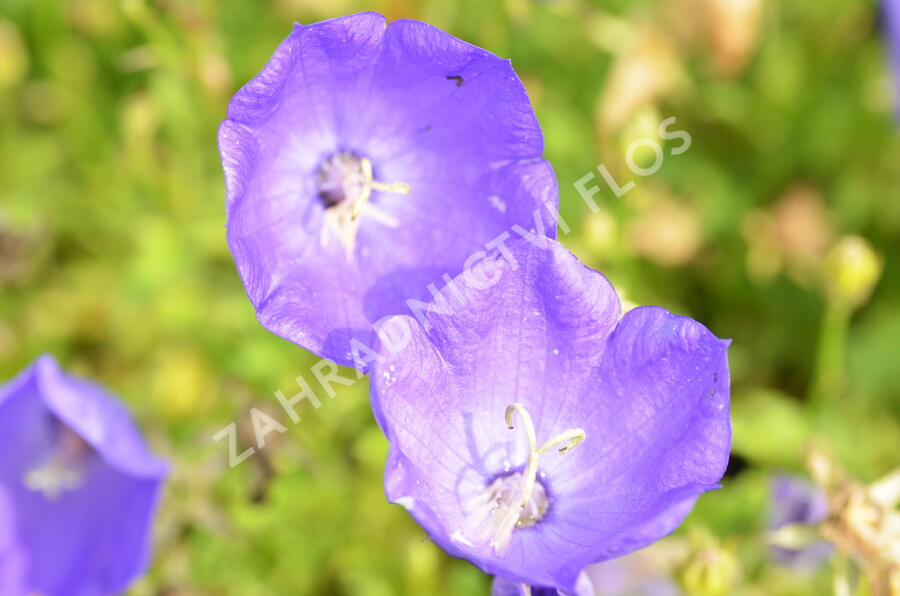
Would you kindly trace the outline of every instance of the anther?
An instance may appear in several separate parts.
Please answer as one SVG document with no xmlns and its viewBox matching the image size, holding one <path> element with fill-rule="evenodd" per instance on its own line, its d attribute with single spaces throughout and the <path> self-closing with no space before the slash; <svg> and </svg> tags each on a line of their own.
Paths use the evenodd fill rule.
<svg viewBox="0 0 900 596">
<path fill-rule="evenodd" d="M 554 447 L 562 443 L 566 444 L 557 451 L 562 454 L 567 453 L 583 441 L 586 437 L 585 431 L 580 428 L 574 428 L 562 432 L 544 443 L 538 451 L 539 455 Z"/>
</svg>

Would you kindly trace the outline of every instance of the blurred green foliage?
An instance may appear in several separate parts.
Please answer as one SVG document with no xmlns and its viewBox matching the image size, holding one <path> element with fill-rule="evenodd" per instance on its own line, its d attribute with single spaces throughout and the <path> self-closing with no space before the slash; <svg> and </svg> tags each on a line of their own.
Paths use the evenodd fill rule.
<svg viewBox="0 0 900 596">
<path fill-rule="evenodd" d="M 617 0 L 605 1 L 287 0 L 218 2 L 211 0 L 3 0 L 0 10 L 0 376 L 7 379 L 42 352 L 51 352 L 72 370 L 99 379 L 128 401 L 154 446 L 176 464 L 158 524 L 158 546 L 152 571 L 133 589 L 135 595 L 406 594 L 486 594 L 488 580 L 472 566 L 445 556 L 399 508 L 385 503 L 380 480 L 387 447 L 369 412 L 366 381 L 342 388 L 318 410 L 305 409 L 302 422 L 235 470 L 229 470 L 225 446 L 210 437 L 225 424 L 238 419 L 247 446 L 250 407 L 278 414 L 274 391 L 296 392 L 295 375 L 308 375 L 315 358 L 258 326 L 224 242 L 224 187 L 215 139 L 229 96 L 258 71 L 295 21 L 310 22 L 366 9 L 424 20 L 513 61 L 532 98 L 561 187 L 561 214 L 573 231 L 560 237 L 584 262 L 606 273 L 630 303 L 659 304 L 702 321 L 719 336 L 731 337 L 736 458 L 721 491 L 704 496 L 675 539 L 715 545 L 729 556 L 728 591 L 751 594 L 821 594 L 831 584 L 827 567 L 811 580 L 777 568 L 768 557 L 764 538 L 770 473 L 778 468 L 803 474 L 803 447 L 810 439 L 824 445 L 859 479 L 871 482 L 897 465 L 900 434 L 900 148 L 876 3 L 856 0 Z M 849 234 L 870 242 L 883 268 L 872 296 L 846 308 L 833 307 L 824 255 Z M 655 135 L 659 122 L 671 116 L 693 139 L 687 153 L 666 156 L 660 172 L 642 179 L 630 173 L 623 159 L 632 140 Z M 591 214 L 572 184 L 602 162 L 622 185 L 633 178 L 638 187 L 618 199 L 607 186 L 597 198 L 602 211 Z"/>
</svg>

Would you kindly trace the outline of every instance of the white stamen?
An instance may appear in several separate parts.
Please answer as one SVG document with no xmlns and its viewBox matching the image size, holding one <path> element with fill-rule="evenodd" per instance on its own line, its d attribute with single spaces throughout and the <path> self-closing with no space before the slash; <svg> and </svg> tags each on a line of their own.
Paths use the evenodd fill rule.
<svg viewBox="0 0 900 596">
<path fill-rule="evenodd" d="M 25 475 L 23 482 L 26 488 L 33 491 L 43 493 L 48 500 L 56 500 L 63 492 L 76 489 L 81 485 L 82 476 L 79 472 L 69 469 L 55 459 L 44 466 L 30 470 Z"/>
<path fill-rule="evenodd" d="M 30 490 L 42 493 L 48 500 L 54 500 L 60 497 L 63 492 L 74 490 L 80 487 L 83 482 L 86 471 L 86 461 L 93 450 L 82 438 L 69 428 L 63 425 L 60 432 L 55 451 L 43 465 L 26 471 L 22 480 L 24 486 Z"/>
<path fill-rule="evenodd" d="M 374 205 L 369 205 L 366 212 L 372 219 L 385 226 L 391 228 L 398 228 L 400 224 L 397 219 L 389 215 L 376 206 Z"/>
<path fill-rule="evenodd" d="M 344 247 L 348 260 L 352 259 L 361 215 L 365 212 L 375 221 L 388 227 L 397 228 L 400 224 L 398 220 L 371 204 L 371 196 L 373 191 L 401 194 L 410 194 L 410 186 L 404 182 L 386 183 L 373 180 L 373 163 L 367 158 L 359 158 L 351 153 L 343 152 L 332 157 L 322 166 L 318 174 L 317 182 L 321 199 L 325 203 L 324 224 L 319 241 L 325 246 L 329 234 L 334 234 Z"/>
</svg>

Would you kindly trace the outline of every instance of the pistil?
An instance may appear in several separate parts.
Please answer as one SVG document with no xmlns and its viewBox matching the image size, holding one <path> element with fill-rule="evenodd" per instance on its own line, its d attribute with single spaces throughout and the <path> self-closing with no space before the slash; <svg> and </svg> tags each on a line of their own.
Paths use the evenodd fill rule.
<svg viewBox="0 0 900 596">
<path fill-rule="evenodd" d="M 567 453 L 586 438 L 585 430 L 578 428 L 568 429 L 552 437 L 539 446 L 533 422 L 530 415 L 521 403 L 512 403 L 505 410 L 505 420 L 508 429 L 514 430 L 513 419 L 518 414 L 528 442 L 528 457 L 524 470 L 499 477 L 463 505 L 469 516 L 464 528 L 451 536 L 454 540 L 468 546 L 485 543 L 498 555 L 505 554 L 515 530 L 536 525 L 544 516 L 549 507 L 548 492 L 538 480 L 540 456 L 556 446 L 560 453 Z"/>
<path fill-rule="evenodd" d="M 516 413 L 522 419 L 529 445 L 529 457 L 524 476 L 524 482 L 521 506 L 523 510 L 527 507 L 530 501 L 536 480 L 540 455 L 552 448 L 564 443 L 563 447 L 559 449 L 559 453 L 563 454 L 571 450 L 586 438 L 585 430 L 578 428 L 569 429 L 554 436 L 538 448 L 535 430 L 531 417 L 522 404 L 514 403 L 508 406 L 505 413 L 506 424 L 509 430 L 514 430 L 513 419 Z"/>
<path fill-rule="evenodd" d="M 410 190 L 409 185 L 403 182 L 397 182 L 389 184 L 384 183 L 373 180 L 373 171 L 371 161 L 367 158 L 360 159 L 360 172 L 358 180 L 361 185 L 360 191 L 356 198 L 352 203 L 353 206 L 351 214 L 352 219 L 356 220 L 362 212 L 363 208 L 368 204 L 372 190 L 398 194 L 409 194 Z"/>
</svg>

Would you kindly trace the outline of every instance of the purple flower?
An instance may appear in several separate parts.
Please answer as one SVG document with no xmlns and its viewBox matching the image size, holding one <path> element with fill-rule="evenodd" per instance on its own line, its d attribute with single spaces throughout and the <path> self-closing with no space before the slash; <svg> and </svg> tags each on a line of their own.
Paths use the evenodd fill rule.
<svg viewBox="0 0 900 596">
<path fill-rule="evenodd" d="M 892 70 L 894 85 L 894 95 L 896 103 L 895 109 L 899 118 L 900 116 L 900 0 L 884 0 L 884 12 L 886 28 L 886 32 L 888 40 L 890 55 L 889 59 L 891 63 L 889 66 Z"/>
<path fill-rule="evenodd" d="M 816 487 L 802 479 L 778 473 L 772 481 L 771 492 L 771 508 L 769 526 L 770 530 L 777 530 L 793 524 L 817 524 L 826 518 L 828 511 L 828 504 L 826 495 Z M 826 540 L 818 540 L 802 548 L 789 548 L 782 546 L 772 546 L 771 551 L 776 561 L 783 565 L 802 572 L 813 572 L 824 564 L 830 557 L 834 549 Z"/>
<path fill-rule="evenodd" d="M 24 567 L 26 592 L 52 596 L 102 596 L 121 592 L 147 565 L 150 526 L 167 466 L 148 451 L 126 410 L 111 396 L 94 384 L 65 374 L 50 356 L 43 356 L 0 390 L 0 498 L 0 553 L 9 537 L 16 558 L 13 567 L 20 572 Z M 6 559 L 0 556 L 0 585 L 8 581 Z"/>
<path fill-rule="evenodd" d="M 678 549 L 666 549 L 665 540 L 648 548 L 617 559 L 607 561 L 587 567 L 585 572 L 593 588 L 591 596 L 682 596 L 683 592 L 672 578 L 674 570 L 672 551 Z"/>
<path fill-rule="evenodd" d="M 662 541 L 651 546 L 622 557 L 587 566 L 578 578 L 573 596 L 682 596 L 682 591 L 672 577 L 672 553 L 662 549 L 666 541 Z M 522 585 L 500 578 L 494 578 L 492 585 L 492 596 L 527 596 Z M 554 588 L 543 588 L 531 586 L 531 596 L 565 596 L 569 593 L 559 591 Z"/>
<path fill-rule="evenodd" d="M 541 158 L 543 138 L 524 88 L 508 62 L 422 22 L 401 19 L 387 26 L 383 15 L 363 13 L 305 26 L 297 25 L 261 72 L 234 96 L 219 131 L 219 146 L 226 175 L 228 243 L 259 320 L 267 329 L 316 353 L 343 364 L 356 365 L 351 339 L 371 346 L 373 322 L 387 315 L 409 312 L 407 300 L 428 301 L 445 281 L 463 270 L 468 258 L 514 225 L 555 237 L 557 190 L 552 168 Z"/>
<path fill-rule="evenodd" d="M 695 321 L 656 307 L 639 307 L 622 316 L 615 292 L 603 276 L 586 268 L 555 241 L 532 238 L 510 244 L 502 254 L 487 258 L 442 290 L 422 324 L 406 316 L 391 317 L 381 325 L 380 336 L 392 339 L 373 366 L 373 407 L 390 444 L 385 483 L 388 500 L 404 506 L 440 546 L 451 554 L 468 559 L 484 571 L 510 581 L 573 592 L 579 573 L 589 564 L 625 555 L 669 533 L 684 519 L 701 493 L 715 488 L 726 467 L 730 445 L 728 345 Z"/>
</svg>

